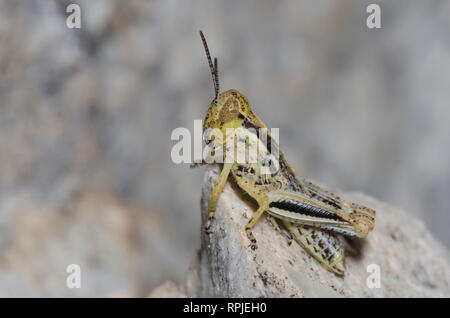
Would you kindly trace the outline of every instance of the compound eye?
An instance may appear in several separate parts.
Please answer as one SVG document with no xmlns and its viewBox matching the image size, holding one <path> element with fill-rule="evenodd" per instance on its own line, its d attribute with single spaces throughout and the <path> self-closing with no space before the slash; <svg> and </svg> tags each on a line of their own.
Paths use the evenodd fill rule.
<svg viewBox="0 0 450 318">
<path fill-rule="evenodd" d="M 228 122 L 233 120 L 238 116 L 239 112 L 239 102 L 236 98 L 232 97 L 231 97 L 227 99 L 223 105 L 219 115 L 220 120 L 223 122 Z"/>
</svg>

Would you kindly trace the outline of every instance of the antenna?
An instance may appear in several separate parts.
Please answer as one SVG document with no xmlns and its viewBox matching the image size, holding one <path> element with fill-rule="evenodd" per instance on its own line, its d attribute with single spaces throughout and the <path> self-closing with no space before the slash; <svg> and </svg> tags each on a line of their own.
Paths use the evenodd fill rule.
<svg viewBox="0 0 450 318">
<path fill-rule="evenodd" d="M 219 92 L 219 83 L 218 68 L 217 57 L 214 58 L 214 64 L 213 64 L 208 46 L 206 40 L 202 31 L 200 30 L 199 32 L 202 40 L 205 51 L 210 69 L 214 86 L 215 95 L 214 99 L 217 103 Z"/>
<path fill-rule="evenodd" d="M 215 79 L 215 97 L 216 101 L 220 92 L 219 79 L 218 66 L 217 57 L 215 57 L 214 60 Z"/>
</svg>

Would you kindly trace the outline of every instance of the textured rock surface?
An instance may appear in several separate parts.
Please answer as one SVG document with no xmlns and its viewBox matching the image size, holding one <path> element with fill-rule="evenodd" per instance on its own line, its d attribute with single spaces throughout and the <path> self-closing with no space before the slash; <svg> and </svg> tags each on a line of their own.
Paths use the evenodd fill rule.
<svg viewBox="0 0 450 318">
<path fill-rule="evenodd" d="M 161 285 L 157 287 L 150 293 L 149 297 L 152 298 L 168 298 L 179 297 L 181 298 L 186 297 L 186 294 L 184 286 L 177 286 L 174 282 L 170 281 L 167 281 Z"/>
<path fill-rule="evenodd" d="M 264 220 L 255 225 L 254 232 L 259 248 L 255 251 L 250 250 L 244 230 L 244 226 L 253 211 L 252 204 L 248 204 L 236 187 L 228 183 L 220 197 L 211 235 L 206 235 L 202 230 L 202 246 L 188 273 L 186 295 L 191 296 L 262 297 L 439 297 L 450 296 L 450 277 L 449 254 L 445 247 L 433 238 L 422 222 L 400 210 L 377 201 L 361 194 L 343 195 L 345 197 L 373 208 L 377 211 L 376 227 L 365 240 L 349 241 L 346 263 L 347 271 L 343 278 L 334 275 L 326 270 L 294 242 L 289 247 L 283 236 L 277 232 Z M 202 204 L 202 216 L 205 221 L 210 194 L 218 174 L 218 168 L 211 168 L 205 173 Z M 380 266 L 380 288 L 368 288 L 366 282 L 370 274 L 366 271 L 369 264 L 376 264 Z"/>
</svg>

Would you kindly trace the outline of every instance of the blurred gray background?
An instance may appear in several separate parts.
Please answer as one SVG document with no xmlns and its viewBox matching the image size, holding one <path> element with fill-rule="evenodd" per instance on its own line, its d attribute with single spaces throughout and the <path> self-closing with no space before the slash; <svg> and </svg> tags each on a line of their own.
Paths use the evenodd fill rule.
<svg viewBox="0 0 450 318">
<path fill-rule="evenodd" d="M 449 246 L 450 164 L 450 1 L 374 1 L 381 6 L 381 29 L 366 29 L 367 1 L 78 1 L 32 1 L 0 0 L 0 296 L 146 296 L 153 287 L 168 279 L 181 282 L 199 242 L 200 220 L 199 207 L 203 169 L 189 169 L 189 164 L 175 165 L 170 158 L 172 130 L 177 127 L 193 128 L 193 119 L 202 119 L 213 95 L 211 79 L 198 30 L 205 31 L 212 54 L 218 56 L 222 90 L 236 88 L 246 95 L 255 111 L 269 127 L 280 127 L 280 145 L 296 173 L 344 191 L 361 191 L 378 199 L 401 207 L 424 220 L 436 237 Z M 70 2 L 81 5 L 82 28 L 78 30 L 66 28 L 66 7 Z M 82 289 L 66 289 L 66 266 L 73 263 L 81 265 Z"/>
</svg>

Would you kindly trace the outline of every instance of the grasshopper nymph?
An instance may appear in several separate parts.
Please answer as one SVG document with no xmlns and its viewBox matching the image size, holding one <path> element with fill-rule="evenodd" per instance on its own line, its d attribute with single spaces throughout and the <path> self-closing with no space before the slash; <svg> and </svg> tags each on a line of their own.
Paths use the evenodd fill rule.
<svg viewBox="0 0 450 318">
<path fill-rule="evenodd" d="M 302 178 L 297 178 L 293 170 L 287 162 L 284 155 L 262 121 L 250 108 L 250 104 L 245 96 L 233 89 L 220 93 L 217 62 L 217 57 L 213 62 L 203 33 L 200 32 L 213 80 L 215 96 L 210 105 L 204 121 L 203 132 L 213 129 L 219 130 L 225 138 L 216 138 L 211 141 L 215 149 L 224 149 L 224 156 L 228 159 L 229 144 L 236 140 L 238 153 L 250 148 L 256 149 L 256 156 L 244 156 L 245 160 L 225 160 L 220 174 L 212 192 L 209 207 L 209 213 L 205 228 L 208 233 L 214 216 L 217 201 L 230 174 L 236 182 L 239 188 L 252 197 L 259 206 L 244 228 L 253 250 L 257 248 L 256 240 L 252 233 L 252 228 L 265 211 L 270 215 L 269 221 L 282 224 L 289 235 L 329 270 L 339 275 L 343 275 L 345 270 L 344 261 L 344 250 L 335 233 L 363 238 L 373 229 L 375 220 L 375 211 L 369 208 L 348 202 Z M 266 129 L 265 143 L 260 137 L 259 129 Z"/>
</svg>

